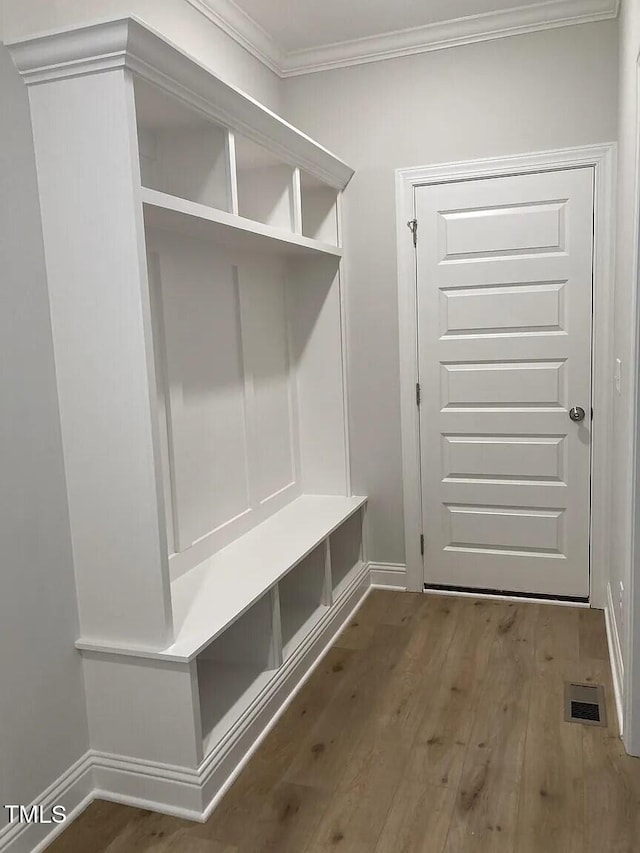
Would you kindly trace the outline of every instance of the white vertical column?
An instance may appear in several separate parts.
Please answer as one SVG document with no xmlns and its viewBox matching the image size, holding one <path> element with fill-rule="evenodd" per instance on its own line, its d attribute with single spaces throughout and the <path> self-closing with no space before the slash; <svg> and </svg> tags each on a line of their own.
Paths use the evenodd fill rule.
<svg viewBox="0 0 640 853">
<path fill-rule="evenodd" d="M 239 214 L 238 193 L 238 184 L 237 165 L 235 135 L 231 131 L 227 131 L 226 141 L 227 155 L 228 182 L 229 204 L 229 212 L 235 215 Z"/>
<path fill-rule="evenodd" d="M 172 634 L 169 580 L 151 323 L 142 213 L 138 190 L 140 181 L 133 84 L 127 71 L 117 70 L 55 80 L 30 87 L 30 94 L 52 324 L 81 635 L 86 639 L 156 648 L 167 646 Z"/>
<path fill-rule="evenodd" d="M 302 196 L 300 168 L 293 168 L 291 188 L 292 229 L 295 234 L 302 234 L 303 225 L 302 218 Z"/>
<path fill-rule="evenodd" d="M 321 603 L 325 606 L 331 606 L 333 603 L 333 585 L 332 580 L 331 557 L 330 539 L 328 536 L 324 541 L 324 583 L 322 599 Z"/>
<path fill-rule="evenodd" d="M 272 633 L 271 642 L 271 649 L 268 663 L 271 668 L 277 669 L 282 665 L 283 659 L 283 645 L 282 626 L 280 598 L 278 584 L 271 589 L 269 594 L 270 599 L 272 619 L 271 624 Z"/>
</svg>

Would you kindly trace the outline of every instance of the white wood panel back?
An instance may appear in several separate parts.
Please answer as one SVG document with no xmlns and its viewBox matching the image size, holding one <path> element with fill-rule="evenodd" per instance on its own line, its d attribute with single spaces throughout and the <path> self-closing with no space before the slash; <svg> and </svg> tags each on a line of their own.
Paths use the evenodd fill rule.
<svg viewBox="0 0 640 853">
<path fill-rule="evenodd" d="M 299 495 L 301 491 L 299 472 L 299 445 L 293 376 L 290 361 L 284 263 L 278 257 L 239 256 L 199 240 L 148 230 L 150 283 L 154 293 L 156 371 L 166 382 L 159 395 L 160 424 L 163 448 L 165 491 L 174 515 L 168 519 L 168 537 L 174 544 L 171 568 L 173 578 L 187 571 Z"/>
<path fill-rule="evenodd" d="M 177 551 L 184 551 L 198 540 L 251 509 L 249 479 L 245 392 L 237 269 L 225 255 L 203 242 L 165 234 L 148 234 L 148 246 L 158 255 L 160 280 L 150 284 L 160 290 L 163 316 L 164 341 L 158 341 L 157 358 L 166 360 L 171 470 Z"/>
<path fill-rule="evenodd" d="M 286 267 L 281 261 L 255 257 L 243 259 L 238 267 L 240 290 L 241 322 L 245 370 L 247 375 L 252 429 L 253 473 L 253 505 L 264 505 L 288 489 L 295 488 L 299 481 L 299 465 L 298 436 L 295 415 L 294 383 L 291 373 L 286 296 Z"/>
<path fill-rule="evenodd" d="M 589 594 L 589 544 L 593 170 L 586 168 L 509 177 L 497 177 L 416 188 L 416 213 L 420 227 L 417 253 L 423 505 L 425 541 L 425 581 L 432 584 L 581 597 Z M 584 408 L 587 418 L 580 424 L 570 422 L 568 409 L 575 404 Z"/>
<path fill-rule="evenodd" d="M 312 261 L 291 261 L 288 268 L 287 301 L 290 313 L 292 362 L 295 367 L 296 392 L 300 442 L 300 460 L 303 491 L 309 494 L 348 495 L 348 467 L 343 367 L 344 359 L 342 330 L 341 277 L 337 262 L 330 258 L 319 258 Z"/>
</svg>

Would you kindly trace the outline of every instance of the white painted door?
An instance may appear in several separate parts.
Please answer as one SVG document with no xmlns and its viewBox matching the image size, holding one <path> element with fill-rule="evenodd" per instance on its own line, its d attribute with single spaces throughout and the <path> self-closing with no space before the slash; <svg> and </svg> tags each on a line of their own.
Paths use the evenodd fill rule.
<svg viewBox="0 0 640 853">
<path fill-rule="evenodd" d="M 488 178 L 416 188 L 418 326 L 425 583 L 435 585 L 584 598 L 589 595 L 589 560 L 593 170 L 583 168 L 516 176 Z M 581 407 L 587 416 L 577 423 L 570 419 L 571 407 Z"/>
</svg>

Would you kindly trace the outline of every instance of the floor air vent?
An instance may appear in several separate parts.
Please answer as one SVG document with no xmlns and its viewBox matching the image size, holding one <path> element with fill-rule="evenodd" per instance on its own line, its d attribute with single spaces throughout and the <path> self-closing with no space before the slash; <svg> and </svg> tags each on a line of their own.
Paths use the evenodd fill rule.
<svg viewBox="0 0 640 853">
<path fill-rule="evenodd" d="M 568 682 L 565 685 L 565 721 L 580 723 L 587 725 L 606 726 L 606 712 L 604 696 L 604 687 L 600 685 L 591 685 Z"/>
</svg>

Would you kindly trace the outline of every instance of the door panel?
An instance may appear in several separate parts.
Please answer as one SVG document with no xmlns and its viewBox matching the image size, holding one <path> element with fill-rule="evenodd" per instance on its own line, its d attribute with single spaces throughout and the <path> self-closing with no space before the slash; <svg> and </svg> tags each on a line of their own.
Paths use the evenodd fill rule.
<svg viewBox="0 0 640 853">
<path fill-rule="evenodd" d="M 446 338 L 464 335 L 525 333 L 564 331 L 565 293 L 565 281 L 516 286 L 460 288 L 456 290 L 441 290 L 441 332 Z"/>
<path fill-rule="evenodd" d="M 419 363 L 422 403 L 420 412 L 426 583 L 541 594 L 586 597 L 589 591 L 590 418 L 576 424 L 568 418 L 571 406 L 591 407 L 591 351 L 593 172 L 587 168 L 518 176 L 491 178 L 416 188 L 416 214 L 419 224 L 417 264 Z"/>
</svg>

